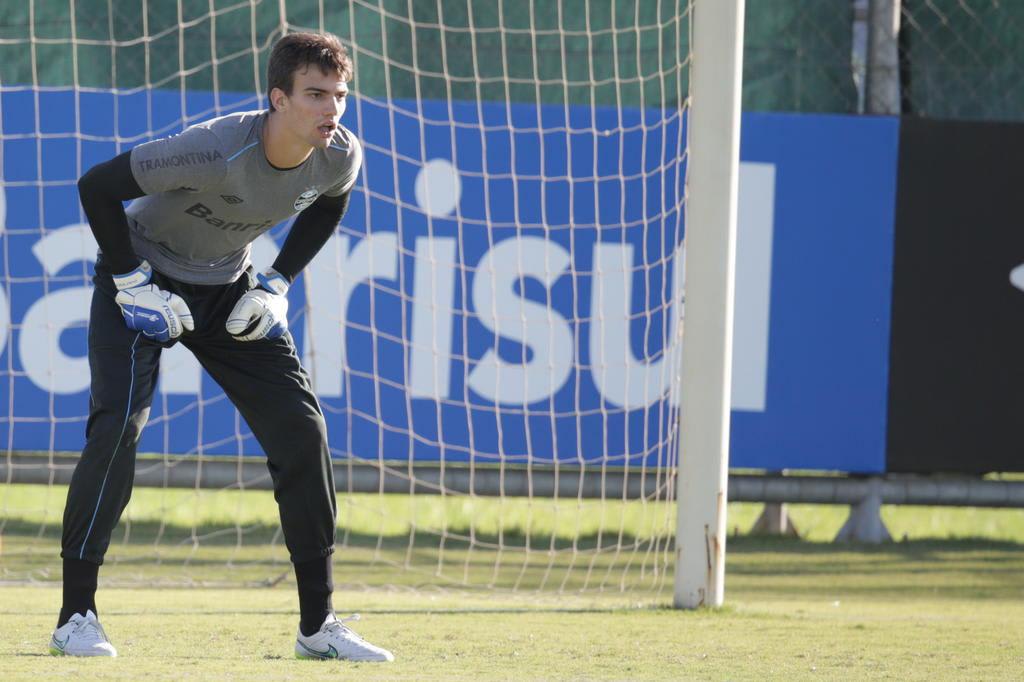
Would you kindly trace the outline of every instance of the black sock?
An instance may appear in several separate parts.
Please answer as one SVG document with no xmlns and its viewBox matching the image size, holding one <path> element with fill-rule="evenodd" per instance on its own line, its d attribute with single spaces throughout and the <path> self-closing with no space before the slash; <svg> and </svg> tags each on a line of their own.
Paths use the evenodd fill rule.
<svg viewBox="0 0 1024 682">
<path fill-rule="evenodd" d="M 332 566 L 332 555 L 294 564 L 299 596 L 300 612 L 300 630 L 305 637 L 315 634 L 323 624 L 327 616 L 332 610 L 331 596 L 333 591 Z"/>
<path fill-rule="evenodd" d="M 88 561 L 68 558 L 63 558 L 63 602 L 58 621 L 57 627 L 61 627 L 68 622 L 71 616 L 77 613 L 83 615 L 89 610 L 97 613 L 95 598 L 97 587 L 99 565 Z"/>
</svg>

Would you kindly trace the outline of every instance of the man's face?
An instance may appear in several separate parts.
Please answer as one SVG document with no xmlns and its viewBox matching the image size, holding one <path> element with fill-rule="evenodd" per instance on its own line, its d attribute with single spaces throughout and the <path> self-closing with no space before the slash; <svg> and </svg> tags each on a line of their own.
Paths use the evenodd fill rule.
<svg viewBox="0 0 1024 682">
<path fill-rule="evenodd" d="M 327 148 L 337 127 L 339 119 L 345 110 L 348 86 L 335 72 L 324 73 L 316 65 L 307 65 L 295 72 L 291 96 L 276 88 L 271 94 L 277 111 L 285 121 L 292 134 L 315 148 Z"/>
</svg>

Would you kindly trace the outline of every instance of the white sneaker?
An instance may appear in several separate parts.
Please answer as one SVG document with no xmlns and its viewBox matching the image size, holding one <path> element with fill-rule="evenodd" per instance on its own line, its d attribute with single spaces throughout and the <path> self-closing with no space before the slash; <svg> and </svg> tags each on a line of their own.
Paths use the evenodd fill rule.
<svg viewBox="0 0 1024 682">
<path fill-rule="evenodd" d="M 73 656 L 96 656 L 117 657 L 117 651 L 110 642 L 92 610 L 88 610 L 85 615 L 77 614 L 72 615 L 68 622 L 53 632 L 49 645 L 51 655 L 60 656 L 64 655 Z"/>
<path fill-rule="evenodd" d="M 295 647 L 295 657 L 303 659 L 339 659 L 353 661 L 389 662 L 395 660 L 392 653 L 380 647 L 370 644 L 343 623 L 360 619 L 359 615 L 355 614 L 339 621 L 334 614 L 330 612 L 319 631 L 308 637 L 304 636 L 300 630 L 297 635 L 297 641 Z"/>
</svg>

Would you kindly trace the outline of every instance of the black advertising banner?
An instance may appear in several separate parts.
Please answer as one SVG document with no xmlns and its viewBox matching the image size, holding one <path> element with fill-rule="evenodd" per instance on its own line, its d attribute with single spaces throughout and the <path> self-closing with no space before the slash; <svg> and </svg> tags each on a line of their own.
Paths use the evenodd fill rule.
<svg viewBox="0 0 1024 682">
<path fill-rule="evenodd" d="M 893 472 L 961 472 L 1024 471 L 1024 125 L 938 121 L 907 118 L 902 121 L 898 178 L 890 371 L 887 470 Z"/>
</svg>

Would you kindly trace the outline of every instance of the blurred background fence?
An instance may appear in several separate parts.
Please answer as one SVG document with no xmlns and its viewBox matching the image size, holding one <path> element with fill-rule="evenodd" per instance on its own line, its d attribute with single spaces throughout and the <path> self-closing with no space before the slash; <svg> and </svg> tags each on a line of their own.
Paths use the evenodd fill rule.
<svg viewBox="0 0 1024 682">
<path fill-rule="evenodd" d="M 389 91 L 400 97 L 447 97 L 471 99 L 557 102 L 607 104 L 640 100 L 651 106 L 673 100 L 685 84 L 686 70 L 678 70 L 678 78 L 665 78 L 665 66 L 688 56 L 688 36 L 660 29 L 676 2 L 618 1 L 606 4 L 569 0 L 559 3 L 410 3 L 390 0 L 344 3 L 321 18 L 322 2 L 288 2 L 287 21 L 294 26 L 326 26 L 354 47 L 359 60 L 358 89 L 371 97 Z M 863 87 L 869 59 L 868 44 L 876 5 L 894 7 L 898 18 L 899 96 L 903 113 L 945 118 L 1020 120 L 1024 111 L 1024 3 L 1001 0 L 774 0 L 747 3 L 744 87 L 744 110 L 832 113 L 866 112 Z M 6 2 L 0 25 L 0 83 L 109 88 L 178 87 L 248 91 L 262 77 L 269 48 L 281 21 L 278 3 L 217 2 L 210 22 L 211 4 L 206 0 L 140 4 L 132 2 L 42 0 L 30 3 Z M 615 80 L 594 79 L 592 74 L 616 72 Z M 639 25 L 651 27 L 639 33 L 620 29 Z M 150 60 L 149 54 L 173 55 L 170 59 Z M 441 59 L 444 51 L 466 59 Z M 479 58 L 502 53 L 507 59 Z"/>
<path fill-rule="evenodd" d="M 1011 0 L 903 0 L 899 38 L 903 113 L 938 118 L 973 119 L 1018 121 L 1024 119 L 1024 44 L 1021 38 L 1024 27 L 1024 3 Z"/>
</svg>

